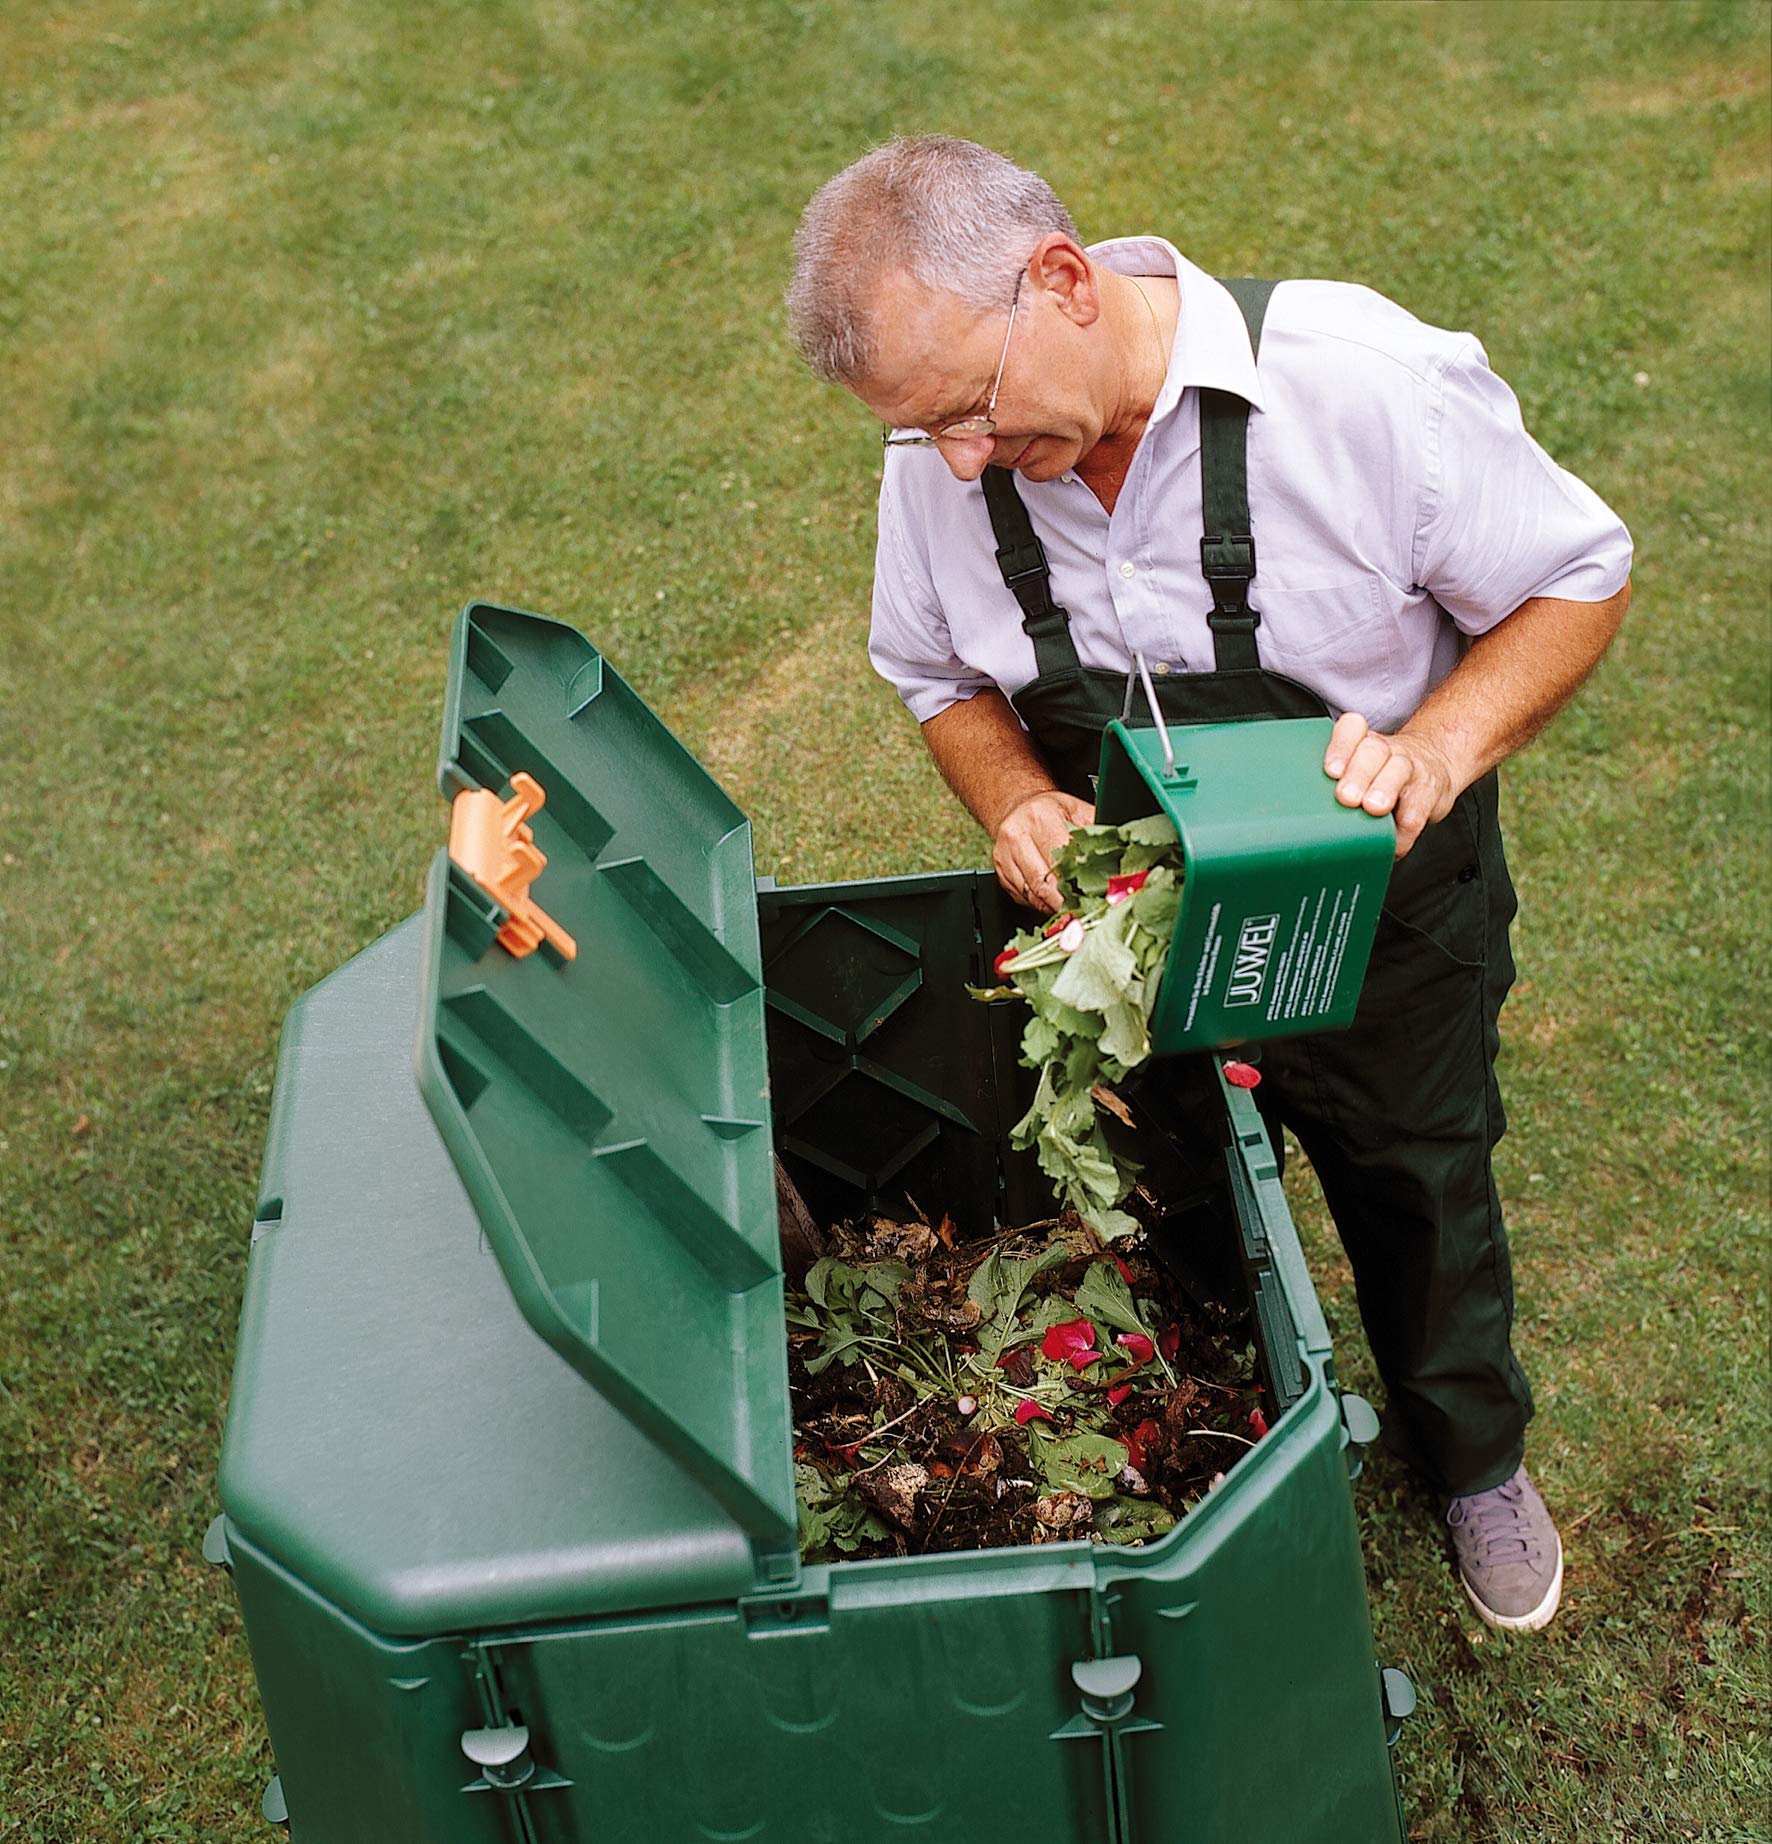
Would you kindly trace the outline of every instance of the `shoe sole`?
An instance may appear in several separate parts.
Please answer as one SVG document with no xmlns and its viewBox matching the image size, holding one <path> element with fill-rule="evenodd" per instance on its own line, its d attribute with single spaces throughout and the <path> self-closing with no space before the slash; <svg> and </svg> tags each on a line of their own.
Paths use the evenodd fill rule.
<svg viewBox="0 0 1772 1844">
<path fill-rule="evenodd" d="M 1559 1535 L 1557 1558 L 1552 1580 L 1545 1595 L 1538 1605 L 1523 1615 L 1511 1616 L 1499 1613 L 1487 1606 L 1479 1597 L 1461 1571 L 1460 1580 L 1473 1606 L 1481 1619 L 1492 1628 L 1510 1632 L 1538 1631 L 1548 1625 L 1558 1608 L 1563 1577 L 1563 1551 Z"/>
</svg>

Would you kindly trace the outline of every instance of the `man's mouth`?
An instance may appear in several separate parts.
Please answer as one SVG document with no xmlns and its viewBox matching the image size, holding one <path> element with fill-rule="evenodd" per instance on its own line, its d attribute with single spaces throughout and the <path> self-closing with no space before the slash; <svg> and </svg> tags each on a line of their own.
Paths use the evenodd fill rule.
<svg viewBox="0 0 1772 1844">
<path fill-rule="evenodd" d="M 1038 439 L 1033 437 L 1015 457 L 1005 465 L 1012 470 L 1020 466 Z"/>
</svg>

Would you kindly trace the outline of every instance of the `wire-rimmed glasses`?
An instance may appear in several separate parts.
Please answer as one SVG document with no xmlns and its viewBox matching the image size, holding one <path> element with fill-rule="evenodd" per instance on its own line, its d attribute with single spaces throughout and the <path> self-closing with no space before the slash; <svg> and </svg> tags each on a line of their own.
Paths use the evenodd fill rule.
<svg viewBox="0 0 1772 1844">
<path fill-rule="evenodd" d="M 882 446 L 933 446 L 945 439 L 973 439 L 994 436 L 996 429 L 994 412 L 1001 380 L 1018 311 L 1022 274 L 1018 274 L 1003 346 L 985 410 L 983 415 L 963 418 L 944 426 L 934 434 L 921 433 L 905 434 L 888 430 L 882 434 Z"/>
</svg>

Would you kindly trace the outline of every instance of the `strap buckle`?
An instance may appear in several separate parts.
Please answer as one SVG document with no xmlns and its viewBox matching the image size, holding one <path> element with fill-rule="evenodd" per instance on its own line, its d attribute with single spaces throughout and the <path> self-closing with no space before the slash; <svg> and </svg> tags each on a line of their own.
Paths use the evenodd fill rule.
<svg viewBox="0 0 1772 1844">
<path fill-rule="evenodd" d="M 998 549 L 996 556 L 1003 581 L 1013 591 L 1019 583 L 1050 575 L 1048 563 L 1041 540 L 1030 530 L 1024 539 Z"/>
<path fill-rule="evenodd" d="M 1256 552 L 1253 536 L 1247 533 L 1239 534 L 1207 533 L 1200 541 L 1202 575 L 1216 588 L 1220 582 L 1240 582 L 1246 584 L 1257 574 Z"/>
<path fill-rule="evenodd" d="M 1206 619 L 1213 632 L 1252 634 L 1259 623 L 1259 614 L 1248 606 L 1249 589 L 1256 572 L 1256 550 L 1251 533 L 1209 533 L 1201 538 L 1202 573 L 1211 589 L 1214 607 Z"/>
</svg>

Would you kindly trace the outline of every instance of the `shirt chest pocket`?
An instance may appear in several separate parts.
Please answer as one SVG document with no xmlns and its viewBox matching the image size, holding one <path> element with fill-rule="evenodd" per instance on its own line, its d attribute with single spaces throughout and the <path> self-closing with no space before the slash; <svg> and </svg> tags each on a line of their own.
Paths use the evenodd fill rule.
<svg viewBox="0 0 1772 1844">
<path fill-rule="evenodd" d="M 1262 617 L 1257 639 L 1263 666 L 1297 679 L 1319 693 L 1333 708 L 1371 713 L 1388 710 L 1393 700 L 1401 600 L 1379 576 L 1367 574 L 1340 584 L 1296 589 L 1254 584 L 1250 599 Z"/>
</svg>

